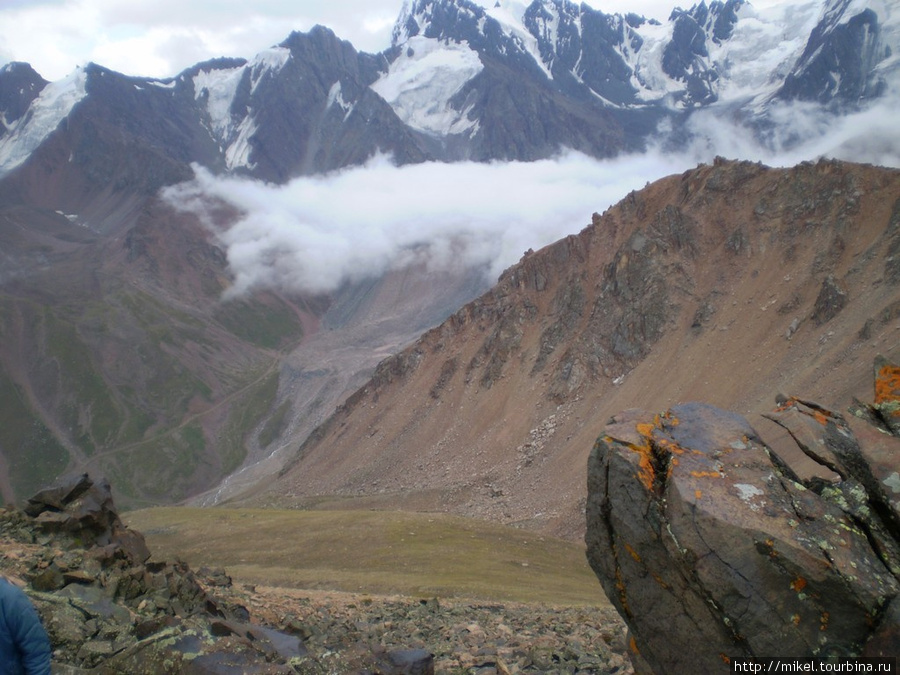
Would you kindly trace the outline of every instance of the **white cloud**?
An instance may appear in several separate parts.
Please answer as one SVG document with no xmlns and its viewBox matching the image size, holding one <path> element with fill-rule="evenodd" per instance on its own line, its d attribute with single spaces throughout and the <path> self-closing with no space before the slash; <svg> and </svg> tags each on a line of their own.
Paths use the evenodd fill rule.
<svg viewBox="0 0 900 675">
<path fill-rule="evenodd" d="M 93 62 L 125 74 L 165 78 L 201 61 L 221 56 L 250 58 L 286 38 L 291 31 L 309 31 L 316 23 L 328 26 L 341 38 L 351 41 L 358 50 L 376 53 L 390 46 L 391 27 L 399 14 L 403 0 L 205 0 L 0 0 L 0 64 L 13 60 L 29 62 L 44 78 L 54 81 L 69 75 L 77 66 Z M 674 0 L 591 0 L 588 4 L 607 12 L 636 12 L 665 21 L 674 5 Z"/>
<path fill-rule="evenodd" d="M 367 165 L 317 177 L 301 178 L 279 187 L 236 177 L 217 177 L 198 167 L 194 181 L 168 189 L 164 195 L 173 205 L 203 215 L 227 251 L 234 284 L 229 294 L 238 295 L 262 286 L 317 292 L 332 291 L 346 281 L 376 275 L 394 266 L 423 260 L 436 269 L 459 264 L 494 278 L 530 248 L 537 249 L 584 228 L 591 217 L 652 180 L 685 170 L 719 155 L 785 167 L 824 156 L 900 167 L 900 130 L 893 120 L 900 98 L 894 95 L 859 113 L 836 119 L 814 106 L 802 104 L 781 107 L 776 113 L 777 129 L 763 144 L 755 141 L 749 131 L 711 111 L 696 115 L 690 123 L 695 136 L 690 145 L 676 152 L 654 149 L 645 153 L 599 161 L 571 151 L 555 159 L 524 163 L 430 163 L 397 167 L 384 157 L 373 158 Z M 209 205 L 217 200 L 231 204 L 243 214 L 235 224 L 223 230 L 214 224 Z"/>
<path fill-rule="evenodd" d="M 437 269 L 462 264 L 495 277 L 528 249 L 543 246 L 589 224 L 592 211 L 601 210 L 644 180 L 643 175 L 680 169 L 653 155 L 625 160 L 633 173 L 626 175 L 609 163 L 599 162 L 572 151 L 556 159 L 527 163 L 431 163 L 397 167 L 381 156 L 365 165 L 321 177 L 297 179 L 283 186 L 266 185 L 240 178 L 219 178 L 200 168 L 194 181 L 166 191 L 166 196 L 172 203 L 206 215 L 205 197 L 226 201 L 245 213 L 236 225 L 216 233 L 226 248 L 235 283 L 232 293 L 239 294 L 259 286 L 275 286 L 315 292 L 335 290 L 342 282 L 379 274 L 390 267 L 418 259 Z"/>
<path fill-rule="evenodd" d="M 92 61 L 125 74 L 167 78 L 198 62 L 220 56 L 251 58 L 259 52 L 282 41 L 293 31 L 308 31 L 317 23 L 331 27 L 339 37 L 350 40 L 359 50 L 376 52 L 389 47 L 391 25 L 399 12 L 401 0 L 323 2 L 319 0 L 256 0 L 250 3 L 239 0 L 153 0 L 65 0 L 59 2 L 32 0 L 27 3 L 9 6 L 0 1 L 0 55 L 3 59 L 29 62 L 42 76 L 53 81 L 68 75 L 78 66 Z"/>
<path fill-rule="evenodd" d="M 900 92 L 894 90 L 857 112 L 839 116 L 817 104 L 800 102 L 774 103 L 769 110 L 768 124 L 757 138 L 735 120 L 730 120 L 715 108 L 703 110 L 693 116 L 688 126 L 694 136 L 690 151 L 695 158 L 701 159 L 713 154 L 762 162 L 775 166 L 791 166 L 804 161 L 825 157 L 895 167 L 900 166 L 900 127 L 896 123 L 896 111 L 900 105 Z"/>
</svg>

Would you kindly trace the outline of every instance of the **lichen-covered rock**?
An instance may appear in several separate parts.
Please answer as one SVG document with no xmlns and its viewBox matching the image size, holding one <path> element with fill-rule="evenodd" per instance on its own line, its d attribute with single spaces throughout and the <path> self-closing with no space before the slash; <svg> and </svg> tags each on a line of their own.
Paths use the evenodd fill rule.
<svg viewBox="0 0 900 675">
<path fill-rule="evenodd" d="M 703 404 L 682 404 L 661 415 L 629 410 L 613 419 L 597 442 L 589 460 L 587 519 L 588 559 L 610 598 L 630 627 L 636 669 L 664 673 L 727 672 L 730 658 L 753 656 L 851 656 L 899 648 L 896 601 L 900 593 L 900 522 L 896 501 L 900 491 L 900 440 L 855 417 L 849 420 L 814 404 L 787 398 L 771 418 L 786 428 L 803 452 L 835 473 L 832 482 L 816 476 L 803 483 L 790 466 L 767 447 L 743 417 Z"/>
<path fill-rule="evenodd" d="M 875 362 L 875 399 L 873 408 L 876 413 L 895 436 L 900 436 L 900 367 L 887 361 L 882 357 L 878 357 Z"/>
</svg>

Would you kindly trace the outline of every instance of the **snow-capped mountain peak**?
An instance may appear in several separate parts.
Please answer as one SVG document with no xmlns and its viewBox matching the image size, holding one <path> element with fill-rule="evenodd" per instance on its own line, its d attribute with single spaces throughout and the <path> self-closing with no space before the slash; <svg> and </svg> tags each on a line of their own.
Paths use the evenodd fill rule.
<svg viewBox="0 0 900 675">
<path fill-rule="evenodd" d="M 673 11 L 664 23 L 632 14 L 611 14 L 565 0 L 409 0 L 394 26 L 392 47 L 377 55 L 360 53 L 325 27 L 295 34 L 251 59 L 221 59 L 197 65 L 167 80 L 128 77 L 91 64 L 58 83 L 47 83 L 25 63 L 0 68 L 0 176 L 23 164 L 76 110 L 84 124 L 116 124 L 117 131 L 102 138 L 146 139 L 146 152 L 181 161 L 190 156 L 217 170 L 247 173 L 278 182 L 299 174 L 364 162 L 378 151 L 395 153 L 396 161 L 534 159 L 550 156 L 569 146 L 600 157 L 642 147 L 664 118 L 673 128 L 699 109 L 726 105 L 746 119 L 763 119 L 777 102 L 799 100 L 842 110 L 862 106 L 892 87 L 900 91 L 900 12 L 891 0 L 794 0 L 758 7 L 750 0 L 711 0 Z M 89 143 L 79 143 L 71 152 L 84 151 L 93 156 Z"/>
<path fill-rule="evenodd" d="M 83 68 L 77 68 L 71 75 L 56 82 L 47 84 L 33 101 L 24 115 L 11 123 L 5 122 L 7 132 L 0 140 L 0 176 L 22 164 L 47 138 L 60 124 L 86 95 L 87 71 Z"/>
<path fill-rule="evenodd" d="M 841 73 L 846 66 L 825 43 L 854 41 L 861 62 L 853 66 L 858 71 L 880 71 L 897 58 L 897 12 L 884 0 L 797 0 L 759 9 L 747 0 L 704 0 L 687 10 L 675 8 L 665 24 L 634 15 L 609 15 L 585 5 L 563 0 L 417 0 L 406 5 L 394 30 L 394 47 L 402 47 L 412 36 L 423 35 L 448 43 L 466 43 L 483 59 L 528 62 L 557 88 L 572 94 L 579 90 L 604 106 L 624 109 L 652 105 L 678 110 L 755 98 L 760 103 L 777 96 L 818 100 L 837 95 L 849 103 L 877 90 L 883 78 L 875 76 L 872 82 L 859 84 L 860 73 Z M 807 72 L 829 79 L 803 89 L 793 81 Z"/>
</svg>

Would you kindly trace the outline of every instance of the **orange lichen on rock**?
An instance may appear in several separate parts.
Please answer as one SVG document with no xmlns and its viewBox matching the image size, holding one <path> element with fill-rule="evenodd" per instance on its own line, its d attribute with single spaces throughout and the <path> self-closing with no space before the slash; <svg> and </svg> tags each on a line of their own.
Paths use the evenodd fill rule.
<svg viewBox="0 0 900 675">
<path fill-rule="evenodd" d="M 653 433 L 658 427 L 656 423 L 657 417 L 653 423 L 639 423 L 635 425 L 635 428 L 640 435 L 648 440 L 652 437 Z"/>
<path fill-rule="evenodd" d="M 680 425 L 680 420 L 675 416 L 671 410 L 669 410 L 661 416 L 657 415 L 656 420 L 657 424 L 663 423 L 665 426 L 674 427 Z"/>
<path fill-rule="evenodd" d="M 615 573 L 615 578 L 616 580 L 615 585 L 622 608 L 625 614 L 630 617 L 631 615 L 627 599 L 625 582 L 622 577 L 621 569 L 617 567 Z"/>
<path fill-rule="evenodd" d="M 628 442 L 627 447 L 631 450 L 639 454 L 639 469 L 636 476 L 648 491 L 652 491 L 654 482 L 656 478 L 656 472 L 653 463 L 653 452 L 651 446 L 651 441 L 654 430 L 658 428 L 658 416 L 656 416 L 653 423 L 639 423 L 634 426 L 638 433 L 646 442 L 640 445 Z"/>
<path fill-rule="evenodd" d="M 824 426 L 827 425 L 829 418 L 824 412 L 817 410 L 813 412 L 814 419 Z"/>
<path fill-rule="evenodd" d="M 775 412 L 783 412 L 787 410 L 793 406 L 797 402 L 797 398 L 792 396 L 786 398 L 780 403 L 775 407 Z"/>
<path fill-rule="evenodd" d="M 692 477 L 699 478 L 704 478 L 708 477 L 711 478 L 719 478 L 723 476 L 717 471 L 691 471 L 690 474 Z"/>
<path fill-rule="evenodd" d="M 792 581 L 790 585 L 791 589 L 798 593 L 802 591 L 806 587 L 807 583 L 806 579 L 802 577 L 798 577 Z"/>
<path fill-rule="evenodd" d="M 900 367 L 889 363 L 884 363 L 877 371 L 875 381 L 875 405 L 882 405 L 886 403 L 891 403 L 900 402 Z"/>
<path fill-rule="evenodd" d="M 660 438 L 655 441 L 657 446 L 662 450 L 666 451 L 674 455 L 682 455 L 686 451 L 677 443 L 668 439 Z"/>
<path fill-rule="evenodd" d="M 702 491 L 698 489 L 696 490 L 695 491 L 695 498 L 696 500 L 700 500 L 702 497 Z"/>
<path fill-rule="evenodd" d="M 830 616 L 828 612 L 822 612 L 820 619 L 820 631 L 824 631 L 827 629 Z"/>
<path fill-rule="evenodd" d="M 634 636 L 631 636 L 629 643 L 629 648 L 632 653 L 636 655 L 640 655 L 640 651 L 635 640 Z"/>
<path fill-rule="evenodd" d="M 627 543 L 624 545 L 626 550 L 636 562 L 641 562 L 641 556 Z"/>
<path fill-rule="evenodd" d="M 652 490 L 656 475 L 652 459 L 652 449 L 648 446 L 639 446 L 632 444 L 628 444 L 629 449 L 638 454 L 640 459 L 638 461 L 639 469 L 636 476 L 648 492 Z"/>
</svg>

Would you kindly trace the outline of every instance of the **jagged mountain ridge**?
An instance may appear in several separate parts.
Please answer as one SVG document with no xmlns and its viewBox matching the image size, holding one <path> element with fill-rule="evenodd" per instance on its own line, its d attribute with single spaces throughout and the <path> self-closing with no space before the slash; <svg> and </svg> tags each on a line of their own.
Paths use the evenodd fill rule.
<svg viewBox="0 0 900 675">
<path fill-rule="evenodd" d="M 503 275 L 498 285 L 378 367 L 373 378 L 312 435 L 276 482 L 246 499 L 256 505 L 312 505 L 331 494 L 364 506 L 443 510 L 515 523 L 571 537 L 581 536 L 585 458 L 605 421 L 619 410 L 637 405 L 653 411 L 684 400 L 724 403 L 746 415 L 762 434 L 772 432 L 758 415 L 773 408 L 773 390 L 838 404 L 870 395 L 869 364 L 879 351 L 896 359 L 900 277 L 896 255 L 900 247 L 900 171 L 826 161 L 781 171 L 745 162 L 719 161 L 660 181 L 624 199 L 581 232 L 526 257 Z M 780 448 L 777 434 L 768 444 Z"/>
<path fill-rule="evenodd" d="M 80 119 L 104 120 L 129 148 L 145 148 L 160 162 L 197 162 L 218 171 L 241 171 L 270 181 L 360 164 L 377 152 L 391 153 L 399 164 L 434 159 L 532 159 L 551 156 L 567 146 L 602 158 L 642 147 L 662 118 L 682 119 L 691 110 L 723 102 L 748 108 L 747 113 L 758 118 L 773 101 L 791 99 L 855 106 L 880 95 L 896 73 L 900 35 L 896 10 L 880 0 L 834 0 L 790 4 L 778 14 L 766 15 L 741 0 L 702 2 L 687 10 L 675 9 L 665 25 L 633 14 L 612 15 L 564 0 L 536 0 L 528 5 L 507 1 L 481 4 L 470 0 L 418 0 L 404 7 L 395 27 L 392 47 L 378 55 L 361 53 L 323 27 L 291 35 L 283 42 L 249 60 L 220 59 L 196 65 L 172 78 L 160 80 L 125 76 L 92 64 L 60 82 L 47 83 L 26 64 L 9 64 L 0 71 L 0 166 L 10 171 Z M 72 161 L 91 163 L 83 146 Z M 163 172 L 148 189 L 173 178 Z"/>
</svg>

